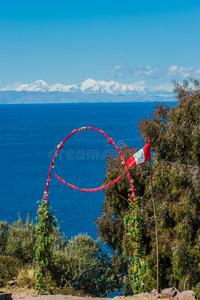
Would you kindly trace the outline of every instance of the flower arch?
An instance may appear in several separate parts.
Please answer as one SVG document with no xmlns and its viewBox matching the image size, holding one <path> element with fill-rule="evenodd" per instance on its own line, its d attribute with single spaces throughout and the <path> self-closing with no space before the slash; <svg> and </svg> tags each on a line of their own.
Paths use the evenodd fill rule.
<svg viewBox="0 0 200 300">
<path fill-rule="evenodd" d="M 50 255 L 51 235 L 54 226 L 56 221 L 55 217 L 52 214 L 49 210 L 50 207 L 48 198 L 50 181 L 51 179 L 51 173 L 55 163 L 56 158 L 61 150 L 64 146 L 65 142 L 73 135 L 82 131 L 87 130 L 93 130 L 100 133 L 106 137 L 109 144 L 113 144 L 125 167 L 126 171 L 120 176 L 113 181 L 105 185 L 95 189 L 87 189 L 79 188 L 67 183 L 68 187 L 79 190 L 83 192 L 94 192 L 102 190 L 110 186 L 118 181 L 127 172 L 128 177 L 131 191 L 131 195 L 129 195 L 129 199 L 132 200 L 134 206 L 136 203 L 136 197 L 135 189 L 132 182 L 133 182 L 127 163 L 120 150 L 116 144 L 113 140 L 108 134 L 101 130 L 91 126 L 86 127 L 82 127 L 74 130 L 59 144 L 52 160 L 50 166 L 47 179 L 45 192 L 39 208 L 37 212 L 38 214 L 38 220 L 39 222 L 36 228 L 37 241 L 34 248 L 35 250 L 36 267 L 35 271 L 36 283 L 36 288 L 40 294 L 43 294 L 47 286 L 48 270 L 47 268 L 49 263 L 48 259 Z M 64 180 L 57 175 L 56 176 L 62 183 L 67 184 Z"/>
<path fill-rule="evenodd" d="M 69 187 L 84 192 L 95 192 L 100 191 L 114 184 L 123 177 L 127 171 L 127 173 L 130 185 L 131 193 L 131 198 L 134 204 L 135 204 L 136 200 L 135 199 L 135 188 L 132 182 L 133 182 L 128 166 L 120 150 L 117 146 L 115 142 L 113 140 L 108 134 L 101 130 L 95 127 L 89 126 L 85 126 L 87 127 L 83 127 L 76 129 L 74 129 L 57 147 L 57 149 L 51 162 L 46 184 L 46 190 L 45 190 L 43 198 L 45 202 L 48 202 L 49 187 L 52 169 L 54 168 L 55 160 L 58 155 L 60 151 L 64 146 L 65 142 L 73 135 L 82 131 L 87 130 L 93 130 L 100 133 L 106 137 L 108 141 L 109 144 L 113 144 L 113 145 L 121 159 L 123 164 L 124 164 L 126 171 L 120 176 L 113 181 L 109 183 L 98 188 L 88 189 L 81 188 L 71 185 L 73 184 L 67 183 L 68 188 Z M 57 175 L 55 175 L 58 180 L 65 184 L 66 184 L 65 180 L 64 180 Z"/>
</svg>

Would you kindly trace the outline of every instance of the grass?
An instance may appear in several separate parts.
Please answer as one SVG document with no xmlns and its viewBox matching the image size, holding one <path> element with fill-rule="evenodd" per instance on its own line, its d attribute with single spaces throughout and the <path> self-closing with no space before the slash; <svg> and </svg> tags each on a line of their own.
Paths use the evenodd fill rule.
<svg viewBox="0 0 200 300">
<path fill-rule="evenodd" d="M 2 292 L 5 293 L 10 293 L 15 294 L 20 293 L 24 292 L 22 293 L 36 294 L 37 292 L 36 290 L 31 288 L 32 289 L 24 288 L 17 287 L 11 288 L 7 287 L 4 287 L 0 288 L 0 290 L 1 294 Z"/>
<path fill-rule="evenodd" d="M 21 269 L 20 270 L 17 278 L 17 282 L 18 286 L 22 287 L 35 288 L 36 286 L 36 280 L 34 274 L 34 268 L 30 266 L 27 266 Z"/>
</svg>

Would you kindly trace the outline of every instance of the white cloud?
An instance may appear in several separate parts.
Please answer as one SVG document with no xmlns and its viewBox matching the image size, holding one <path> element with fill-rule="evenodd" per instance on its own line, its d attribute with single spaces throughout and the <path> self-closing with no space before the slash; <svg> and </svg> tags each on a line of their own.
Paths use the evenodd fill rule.
<svg viewBox="0 0 200 300">
<path fill-rule="evenodd" d="M 194 67 L 186 67 L 188 68 L 181 66 L 173 65 L 168 68 L 168 72 L 167 72 L 166 76 L 171 77 L 176 77 L 184 79 L 188 79 L 186 78 L 191 77 L 195 79 L 200 79 L 200 66 Z"/>
<path fill-rule="evenodd" d="M 167 84 L 162 84 L 155 86 L 154 85 L 154 90 L 158 90 L 159 91 L 164 90 L 170 92 L 172 92 L 174 87 L 173 84 L 165 83 Z"/>
<path fill-rule="evenodd" d="M 157 66 L 155 67 L 145 66 L 147 67 L 138 68 L 134 68 L 131 73 L 132 76 L 135 77 L 142 77 L 157 78 L 159 76 L 161 69 L 161 68 Z"/>
<path fill-rule="evenodd" d="M 124 78 L 125 76 L 126 70 L 124 65 L 115 65 L 111 71 L 110 71 L 108 75 L 111 77 L 118 78 Z"/>
<path fill-rule="evenodd" d="M 131 77 L 138 78 L 157 79 L 164 78 L 168 77 L 168 78 L 181 80 L 190 77 L 194 77 L 192 78 L 199 79 L 200 77 L 200 66 L 194 67 L 187 67 L 187 68 L 182 66 L 172 65 L 168 68 L 163 68 L 159 66 L 155 66 L 153 67 L 149 66 L 139 67 L 132 67 L 121 65 L 115 65 L 111 71 L 109 72 L 109 76 L 115 78 L 120 78 Z"/>
<path fill-rule="evenodd" d="M 189 77 L 193 77 L 197 79 L 199 78 L 200 74 L 200 67 L 191 67 L 185 68 L 187 67 L 173 65 L 169 67 L 168 72 L 166 75 L 167 76 L 171 76 L 169 77 L 175 76 L 179 76 L 185 79 Z"/>
<path fill-rule="evenodd" d="M 170 66 L 168 70 L 170 70 L 168 71 L 172 73 L 177 72 L 178 68 L 179 67 L 175 65 L 171 65 L 173 66 Z"/>
<path fill-rule="evenodd" d="M 123 65 L 115 65 L 108 75 L 111 77 L 118 78 L 123 78 L 129 76 L 136 78 L 143 78 L 141 77 L 148 78 L 156 78 L 161 75 L 160 74 L 162 71 L 160 67 L 158 66 L 153 67 L 149 66 L 139 67 L 130 67 Z"/>
</svg>

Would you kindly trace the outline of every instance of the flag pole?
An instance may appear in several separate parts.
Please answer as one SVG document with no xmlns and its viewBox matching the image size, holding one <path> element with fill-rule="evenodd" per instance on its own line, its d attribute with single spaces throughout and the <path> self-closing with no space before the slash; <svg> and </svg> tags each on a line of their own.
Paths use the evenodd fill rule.
<svg viewBox="0 0 200 300">
<path fill-rule="evenodd" d="M 150 180 L 152 196 L 152 200 L 154 213 L 155 226 L 156 240 L 156 249 L 157 265 L 157 290 L 159 293 L 159 259 L 158 242 L 158 231 L 157 222 L 156 209 L 154 195 L 153 183 L 152 176 L 152 169 L 151 158 L 150 161 Z M 148 138 L 148 142 L 150 143 L 150 138 Z"/>
</svg>

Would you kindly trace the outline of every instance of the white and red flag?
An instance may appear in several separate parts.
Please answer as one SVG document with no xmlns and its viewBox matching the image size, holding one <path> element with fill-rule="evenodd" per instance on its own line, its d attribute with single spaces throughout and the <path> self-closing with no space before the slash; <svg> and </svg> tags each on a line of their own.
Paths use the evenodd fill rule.
<svg viewBox="0 0 200 300">
<path fill-rule="evenodd" d="M 127 163 L 128 168 L 132 166 L 137 165 L 150 160 L 151 159 L 150 148 L 150 142 L 148 142 L 144 147 L 133 155 L 133 156 L 128 159 L 126 163 Z"/>
</svg>

